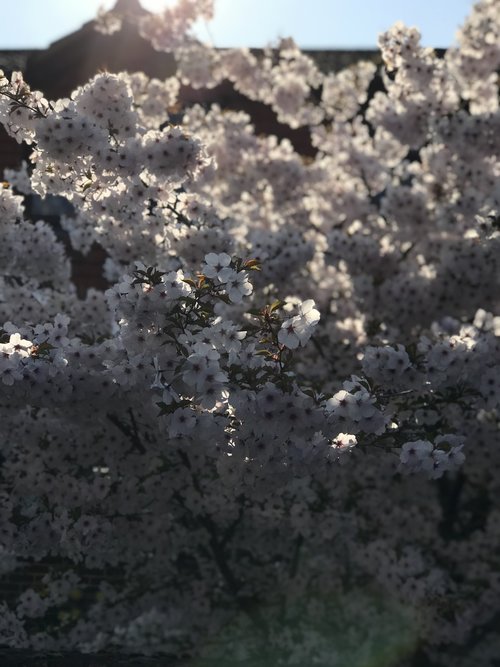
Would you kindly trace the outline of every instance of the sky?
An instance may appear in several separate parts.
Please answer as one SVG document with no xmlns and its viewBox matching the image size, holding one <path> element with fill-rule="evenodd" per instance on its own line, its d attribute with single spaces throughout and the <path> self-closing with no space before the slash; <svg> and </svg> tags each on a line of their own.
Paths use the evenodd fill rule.
<svg viewBox="0 0 500 667">
<path fill-rule="evenodd" d="M 376 48 L 377 35 L 399 20 L 421 29 L 423 46 L 441 47 L 446 48 L 454 43 L 456 30 L 471 10 L 474 0 L 215 0 L 216 18 L 207 25 L 203 24 L 197 28 L 198 37 L 218 47 L 261 47 L 275 43 L 280 37 L 292 37 L 303 48 L 324 48 L 335 49 Z M 11 0 L 0 0 L 0 49 L 45 48 L 52 42 L 78 29 L 81 25 L 94 17 L 99 6 L 112 7 L 115 0 Z M 172 3 L 173 0 L 141 0 L 144 7 L 153 11 Z"/>
</svg>

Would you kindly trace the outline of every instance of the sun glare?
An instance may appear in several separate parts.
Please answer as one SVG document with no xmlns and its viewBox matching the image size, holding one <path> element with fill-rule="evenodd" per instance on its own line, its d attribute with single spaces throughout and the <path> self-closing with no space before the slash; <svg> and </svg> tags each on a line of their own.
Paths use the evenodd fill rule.
<svg viewBox="0 0 500 667">
<path fill-rule="evenodd" d="M 146 9 L 153 12 L 160 12 L 166 8 L 175 4 L 175 0 L 140 0 L 142 6 Z"/>
</svg>

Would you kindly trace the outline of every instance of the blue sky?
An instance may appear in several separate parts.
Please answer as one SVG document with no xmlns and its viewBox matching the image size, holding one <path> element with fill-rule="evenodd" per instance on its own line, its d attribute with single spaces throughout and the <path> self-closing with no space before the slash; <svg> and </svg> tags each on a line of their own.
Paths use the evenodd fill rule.
<svg viewBox="0 0 500 667">
<path fill-rule="evenodd" d="M 420 28 L 425 46 L 446 47 L 454 43 L 456 29 L 468 14 L 473 4 L 473 0 L 215 0 L 216 18 L 208 26 L 200 25 L 198 35 L 205 41 L 211 41 L 218 47 L 233 46 L 261 47 L 276 41 L 280 37 L 292 36 L 302 48 L 375 48 L 378 33 L 386 29 L 398 19 Z M 0 49 L 17 48 L 44 48 L 57 39 L 77 29 L 95 15 L 99 6 L 111 7 L 115 0 L 4 0 L 0 0 L 2 20 L 0 24 Z M 172 4 L 172 0 L 142 0 L 143 5 L 150 9 L 167 4 Z"/>
</svg>

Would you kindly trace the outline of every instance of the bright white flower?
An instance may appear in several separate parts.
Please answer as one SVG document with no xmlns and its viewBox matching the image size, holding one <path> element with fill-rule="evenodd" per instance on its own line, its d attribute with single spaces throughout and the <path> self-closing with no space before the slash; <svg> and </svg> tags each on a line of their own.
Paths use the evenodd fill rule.
<svg viewBox="0 0 500 667">
<path fill-rule="evenodd" d="M 218 278 L 220 282 L 225 284 L 225 288 L 231 302 L 234 303 L 242 303 L 242 296 L 247 296 L 252 293 L 253 287 L 248 279 L 248 274 L 245 272 L 238 272 L 228 267 L 222 269 L 218 274 Z"/>
<path fill-rule="evenodd" d="M 305 345 L 311 337 L 313 329 L 319 321 L 320 317 L 320 312 L 314 308 L 315 304 L 314 300 L 310 299 L 298 305 L 299 314 L 291 318 L 284 321 L 278 334 L 278 341 L 290 349 L 295 349 L 300 345 Z"/>
<path fill-rule="evenodd" d="M 170 300 L 176 299 L 180 296 L 187 295 L 193 290 L 188 283 L 184 282 L 184 274 L 182 270 L 178 270 L 175 272 L 170 272 L 163 276 L 162 277 L 162 284 L 164 284 L 166 288 L 165 296 Z"/>
<path fill-rule="evenodd" d="M 331 398 L 327 400 L 325 408 L 327 412 L 334 412 L 338 411 L 347 413 L 349 409 L 349 405 L 355 401 L 354 396 L 347 391 L 343 389 L 335 393 Z"/>
<path fill-rule="evenodd" d="M 21 357 L 25 357 L 29 356 L 29 350 L 33 347 L 33 343 L 29 340 L 23 339 L 19 333 L 15 333 L 10 335 L 9 342 L 4 344 L 0 344 L 0 351 L 10 354 L 15 353 Z"/>
<path fill-rule="evenodd" d="M 241 349 L 242 345 L 241 341 L 245 339 L 247 332 L 243 331 L 238 331 L 236 326 L 231 321 L 222 319 L 220 316 L 214 320 L 211 332 L 215 344 L 223 346 L 225 350 L 229 353 L 230 363 L 231 363 L 237 358 L 237 354 Z"/>
<path fill-rule="evenodd" d="M 280 331 L 278 333 L 278 341 L 283 345 L 290 349 L 295 349 L 299 347 L 300 339 L 296 327 L 299 323 L 299 319 L 296 315 L 296 317 L 286 320 L 282 324 Z"/>
<path fill-rule="evenodd" d="M 307 324 L 313 325 L 318 323 L 320 319 L 320 315 L 319 311 L 315 309 L 315 303 L 313 299 L 310 299 L 303 302 L 298 306 L 299 314 L 304 320 Z"/>
<path fill-rule="evenodd" d="M 355 435 L 343 433 L 339 433 L 332 442 L 331 449 L 337 454 L 347 451 L 351 450 L 357 443 L 357 439 Z"/>
<path fill-rule="evenodd" d="M 231 257 L 225 253 L 215 254 L 217 253 L 208 253 L 205 257 L 205 264 L 202 268 L 202 272 L 206 277 L 211 278 L 216 278 L 218 275 L 224 268 L 229 267 L 231 261 Z"/>
</svg>

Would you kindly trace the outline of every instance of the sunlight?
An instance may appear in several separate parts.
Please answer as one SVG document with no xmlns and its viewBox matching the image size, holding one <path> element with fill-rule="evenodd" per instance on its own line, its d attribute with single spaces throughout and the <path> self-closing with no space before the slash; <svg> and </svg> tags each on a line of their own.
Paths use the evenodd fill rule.
<svg viewBox="0 0 500 667">
<path fill-rule="evenodd" d="M 142 6 L 149 11 L 157 13 L 172 5 L 176 4 L 176 0 L 140 0 Z"/>
</svg>

